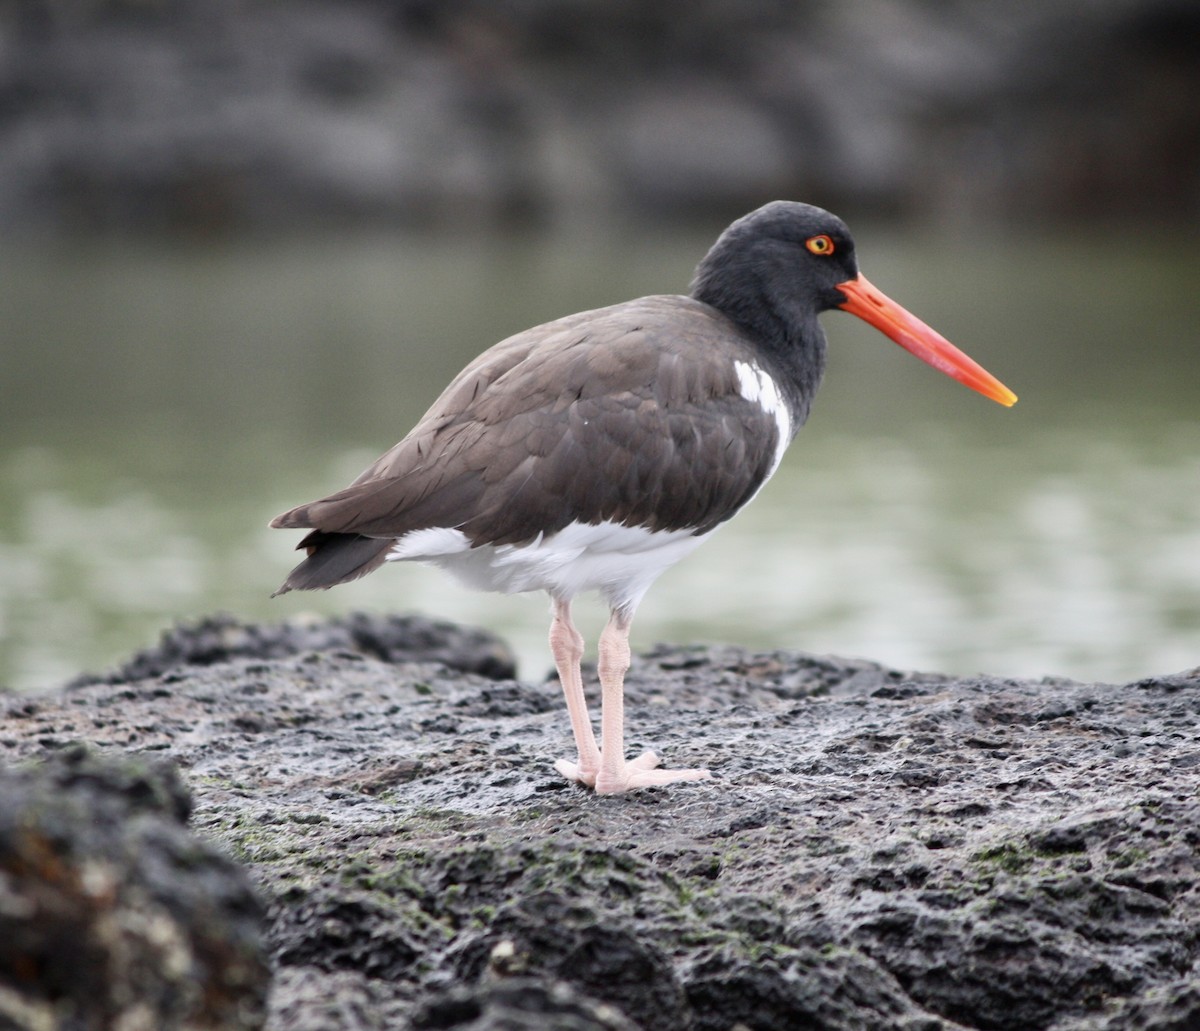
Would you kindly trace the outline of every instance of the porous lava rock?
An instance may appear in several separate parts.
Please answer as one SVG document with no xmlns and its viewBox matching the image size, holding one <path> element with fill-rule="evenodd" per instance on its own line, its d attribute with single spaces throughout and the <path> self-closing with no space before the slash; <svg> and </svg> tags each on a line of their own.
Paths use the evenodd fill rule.
<svg viewBox="0 0 1200 1031">
<path fill-rule="evenodd" d="M 670 765 L 709 765 L 714 779 L 603 798 L 561 779 L 551 764 L 572 749 L 558 683 L 494 680 L 437 662 L 388 662 L 339 647 L 174 666 L 160 674 L 3 701 L 0 738 L 11 757 L 48 757 L 82 738 L 107 754 L 152 754 L 175 763 L 194 796 L 193 828 L 244 863 L 267 907 L 267 941 L 275 978 L 266 1026 L 274 1031 L 354 1031 L 379 1028 L 725 1031 L 793 1028 L 1018 1031 L 1119 1031 L 1200 1026 L 1200 798 L 1200 669 L 1120 685 L 903 672 L 868 662 L 779 651 L 663 646 L 637 657 L 627 683 L 628 750 L 656 747 Z"/>
</svg>

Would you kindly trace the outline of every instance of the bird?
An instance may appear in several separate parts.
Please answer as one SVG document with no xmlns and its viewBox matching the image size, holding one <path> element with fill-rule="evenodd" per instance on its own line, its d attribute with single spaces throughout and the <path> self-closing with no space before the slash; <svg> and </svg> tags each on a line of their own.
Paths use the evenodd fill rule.
<svg viewBox="0 0 1200 1031">
<path fill-rule="evenodd" d="M 1016 394 L 931 328 L 873 286 L 859 271 L 853 236 L 841 218 L 810 204 L 777 199 L 729 224 L 697 266 L 688 295 L 654 295 L 569 315 L 510 336 L 479 355 L 455 377 L 409 433 L 344 489 L 278 515 L 270 527 L 309 530 L 296 547 L 307 554 L 275 593 L 329 588 L 369 574 L 390 561 L 419 561 L 441 567 L 470 587 L 505 593 L 545 591 L 551 600 L 550 649 L 569 713 L 576 755 L 554 763 L 559 774 L 602 795 L 712 776 L 703 768 L 663 769 L 652 750 L 627 760 L 624 748 L 624 679 L 631 662 L 629 635 L 635 611 L 653 582 L 749 503 L 770 478 L 807 416 L 825 370 L 827 341 L 817 316 L 832 309 L 853 313 L 928 364 L 1003 406 L 1015 404 Z M 599 593 L 610 613 L 598 639 L 597 670 L 601 696 L 599 740 L 588 712 L 581 669 L 585 641 L 572 620 L 572 601 L 585 591 Z"/>
</svg>

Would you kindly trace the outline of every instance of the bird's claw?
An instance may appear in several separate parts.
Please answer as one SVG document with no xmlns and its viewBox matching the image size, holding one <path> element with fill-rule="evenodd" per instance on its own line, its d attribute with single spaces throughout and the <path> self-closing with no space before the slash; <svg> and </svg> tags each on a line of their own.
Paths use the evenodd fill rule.
<svg viewBox="0 0 1200 1031">
<path fill-rule="evenodd" d="M 568 779 L 592 788 L 599 794 L 615 794 L 640 788 L 682 781 L 709 779 L 711 775 L 707 769 L 657 769 L 660 759 L 653 751 L 647 751 L 632 760 L 622 762 L 616 771 L 604 771 L 602 758 L 597 768 L 561 759 L 555 762 L 555 768 Z"/>
</svg>

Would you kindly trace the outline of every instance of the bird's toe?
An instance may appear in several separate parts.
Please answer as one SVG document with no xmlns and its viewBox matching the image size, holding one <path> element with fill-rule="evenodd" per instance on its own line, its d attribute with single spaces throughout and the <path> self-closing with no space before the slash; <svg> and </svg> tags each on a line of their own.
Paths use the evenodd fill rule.
<svg viewBox="0 0 1200 1031">
<path fill-rule="evenodd" d="M 588 787 L 595 787 L 598 771 L 586 769 L 579 764 L 563 759 L 558 759 L 554 764 L 556 770 L 570 781 L 582 784 Z"/>
</svg>

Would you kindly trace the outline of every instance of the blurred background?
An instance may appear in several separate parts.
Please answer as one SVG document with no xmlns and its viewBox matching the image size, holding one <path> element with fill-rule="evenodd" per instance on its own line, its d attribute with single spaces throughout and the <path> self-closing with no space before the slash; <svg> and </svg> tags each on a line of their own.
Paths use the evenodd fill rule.
<svg viewBox="0 0 1200 1031">
<path fill-rule="evenodd" d="M 576 310 L 686 288 L 695 263 L 730 220 L 777 196 L 819 203 L 850 221 L 867 275 L 1004 380 L 1022 399 L 1006 411 L 934 373 L 852 318 L 826 316 L 832 363 L 811 421 L 756 504 L 652 589 L 635 622 L 635 643 L 723 641 L 866 657 L 905 668 L 1122 681 L 1200 663 L 1200 433 L 1197 366 L 1200 307 L 1200 7 L 1186 0 L 1044 0 L 1035 4 L 873 0 L 689 0 L 9 0 L 0 3 L 0 685 L 37 688 L 112 665 L 175 621 L 222 610 L 249 620 L 353 610 L 416 611 L 491 626 L 515 643 L 527 678 L 548 670 L 546 599 L 471 594 L 421 567 L 393 567 L 329 594 L 268 598 L 293 563 L 294 536 L 265 529 L 275 512 L 341 487 L 403 434 L 464 362 L 507 334 Z M 580 621 L 593 642 L 604 614 L 592 605 Z"/>
</svg>

